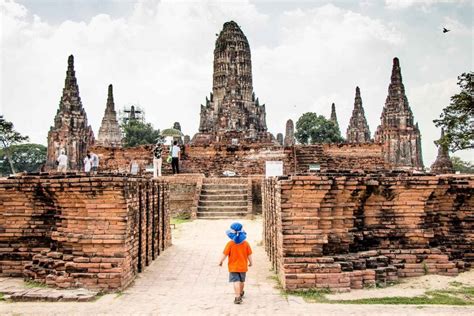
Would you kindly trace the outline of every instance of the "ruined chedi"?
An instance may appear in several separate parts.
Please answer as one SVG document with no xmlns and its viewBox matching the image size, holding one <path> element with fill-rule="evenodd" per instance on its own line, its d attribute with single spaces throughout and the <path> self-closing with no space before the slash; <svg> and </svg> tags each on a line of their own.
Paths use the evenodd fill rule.
<svg viewBox="0 0 474 316">
<path fill-rule="evenodd" d="M 210 98 L 206 98 L 206 104 L 201 106 L 199 133 L 195 137 L 195 139 L 200 137 L 222 135 L 228 132 L 239 135 L 243 138 L 262 138 L 268 137 L 264 104 L 260 105 L 259 100 L 253 93 L 251 55 L 249 44 L 246 37 L 235 21 L 226 22 L 215 43 L 214 58 L 213 87 Z"/>
<path fill-rule="evenodd" d="M 276 137 L 277 141 L 280 146 L 282 146 L 284 141 L 284 137 L 282 133 L 278 133 Z"/>
<path fill-rule="evenodd" d="M 294 124 L 292 120 L 290 118 L 286 123 L 285 135 L 284 142 L 284 146 L 287 147 L 292 146 L 295 144 L 294 131 Z"/>
<path fill-rule="evenodd" d="M 438 154 L 436 159 L 434 163 L 431 165 L 430 170 L 432 173 L 439 174 L 451 174 L 455 172 L 452 162 L 449 156 L 449 151 L 447 147 L 440 144 L 439 146 L 438 144 Z M 441 138 L 443 138 L 444 134 L 444 130 L 442 128 L 441 134 Z"/>
<path fill-rule="evenodd" d="M 66 74 L 65 84 L 57 113 L 54 119 L 54 124 L 48 133 L 48 142 L 46 167 L 50 169 L 54 168 L 56 160 L 62 150 L 68 157 L 68 168 L 74 170 L 78 170 L 82 169 L 82 161 L 86 154 L 88 147 L 93 144 L 94 140 L 93 130 L 87 121 L 87 116 L 83 108 L 74 69 L 74 58 L 71 54 L 68 59 L 68 68 Z"/>
<path fill-rule="evenodd" d="M 114 107 L 113 88 L 112 83 L 108 87 L 108 94 L 105 112 L 99 131 L 98 138 L 96 144 L 101 146 L 108 147 L 122 147 L 122 133 L 119 124 L 117 120 L 117 115 Z"/>
<path fill-rule="evenodd" d="M 339 126 L 337 118 L 335 103 L 332 103 L 331 108 L 330 122 L 331 120 L 337 127 L 339 130 Z"/>
<path fill-rule="evenodd" d="M 394 58 L 393 61 L 391 80 L 388 90 L 388 95 L 381 116 L 381 124 L 379 125 L 375 134 L 375 142 L 382 144 L 383 155 L 386 162 L 390 164 L 393 169 L 410 169 L 419 170 L 423 169 L 421 146 L 421 137 L 418 125 L 414 123 L 413 115 L 406 96 L 404 86 L 402 82 L 401 70 L 398 58 Z"/>
<path fill-rule="evenodd" d="M 354 108 L 352 113 L 346 133 L 346 141 L 349 143 L 367 143 L 371 141 L 369 126 L 368 126 L 363 106 L 359 87 L 356 87 L 356 92 L 354 104 Z"/>
</svg>

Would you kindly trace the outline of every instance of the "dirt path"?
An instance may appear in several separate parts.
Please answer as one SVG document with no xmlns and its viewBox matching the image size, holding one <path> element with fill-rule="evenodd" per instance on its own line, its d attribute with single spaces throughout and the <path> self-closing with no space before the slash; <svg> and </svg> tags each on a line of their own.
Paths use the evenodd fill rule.
<svg viewBox="0 0 474 316">
<path fill-rule="evenodd" d="M 38 302 L 26 303 L 0 303 L 0 315 L 95 315 L 99 314 L 130 315 L 253 315 L 391 315 L 474 315 L 474 308 L 437 306 L 422 306 L 347 305 L 317 304 L 306 303 L 300 297 L 283 297 L 275 287 L 275 282 L 263 247 L 257 245 L 261 241 L 262 229 L 261 220 L 247 220 L 241 221 L 249 236 L 249 241 L 253 247 L 255 266 L 248 272 L 247 297 L 242 305 L 234 305 L 232 289 L 227 280 L 227 267 L 218 267 L 217 263 L 227 239 L 224 232 L 230 224 L 230 220 L 199 220 L 179 225 L 174 232 L 174 245 L 161 256 L 139 276 L 134 285 L 122 293 L 105 295 L 93 303 L 42 303 Z"/>
</svg>

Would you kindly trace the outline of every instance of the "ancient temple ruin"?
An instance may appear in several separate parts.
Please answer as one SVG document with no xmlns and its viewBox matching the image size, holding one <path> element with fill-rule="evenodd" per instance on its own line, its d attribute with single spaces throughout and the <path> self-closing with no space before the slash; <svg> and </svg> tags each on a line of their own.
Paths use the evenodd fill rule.
<svg viewBox="0 0 474 316">
<path fill-rule="evenodd" d="M 434 163 L 431 165 L 430 170 L 432 173 L 439 174 L 451 174 L 455 172 L 452 161 L 451 160 L 449 156 L 449 149 L 445 146 L 441 144 L 439 145 L 438 146 L 438 152 L 437 157 Z M 440 138 L 443 138 L 444 134 L 444 130 L 442 129 Z"/>
<path fill-rule="evenodd" d="M 365 116 L 364 109 L 362 104 L 362 100 L 359 87 L 356 87 L 356 92 L 354 104 L 354 108 L 349 123 L 346 134 L 346 141 L 349 143 L 367 143 L 371 141 L 370 130 Z"/>
<path fill-rule="evenodd" d="M 113 94 L 113 87 L 111 83 L 108 87 L 108 94 L 106 107 L 104 115 L 101 126 L 99 130 L 98 138 L 96 144 L 107 147 L 121 147 L 122 143 L 122 133 L 119 124 L 117 120 L 117 115 L 115 109 Z"/>
<path fill-rule="evenodd" d="M 201 107 L 199 133 L 195 135 L 193 142 L 197 144 L 224 138 L 235 138 L 267 141 L 273 139 L 267 131 L 265 105 L 260 103 L 253 90 L 251 56 L 250 47 L 247 39 L 237 23 L 230 21 L 225 24 L 216 41 L 214 55 L 213 88 L 209 98 L 206 97 L 206 102 Z"/>
<path fill-rule="evenodd" d="M 331 108 L 330 122 L 331 120 L 337 127 L 339 130 L 339 126 L 337 118 L 335 103 L 332 103 Z"/>
<path fill-rule="evenodd" d="M 415 124 L 412 112 L 405 94 L 405 90 L 402 79 L 400 64 L 398 58 L 394 58 L 393 61 L 391 80 L 388 90 L 388 95 L 381 116 L 381 125 L 379 125 L 375 134 L 375 142 L 382 144 L 384 159 L 391 164 L 392 168 L 397 169 L 422 169 L 423 165 L 421 147 L 421 137 L 417 123 Z"/>
<path fill-rule="evenodd" d="M 54 119 L 54 126 L 51 127 L 48 136 L 48 141 L 47 160 L 46 167 L 50 169 L 54 168 L 56 160 L 62 150 L 68 157 L 68 168 L 74 170 L 80 170 L 82 167 L 82 162 L 88 148 L 94 141 L 94 137 L 92 129 L 87 120 L 87 116 L 82 104 L 74 68 L 74 58 L 71 54 L 68 59 L 68 65 L 63 93 L 60 101 L 59 108 Z"/>
</svg>

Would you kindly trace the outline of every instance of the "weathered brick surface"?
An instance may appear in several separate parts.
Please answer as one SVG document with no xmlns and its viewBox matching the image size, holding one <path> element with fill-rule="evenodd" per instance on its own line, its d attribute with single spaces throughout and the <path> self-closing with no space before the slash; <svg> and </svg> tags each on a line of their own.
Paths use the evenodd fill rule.
<svg viewBox="0 0 474 316">
<path fill-rule="evenodd" d="M 197 207 L 204 177 L 204 174 L 182 174 L 171 177 L 167 177 L 167 181 L 169 182 L 171 195 L 169 199 L 171 216 L 175 217 L 196 218 Z"/>
<path fill-rule="evenodd" d="M 169 186 L 167 182 L 127 176 L 87 176 L 83 174 L 70 174 L 66 176 L 27 176 L 0 180 L 0 276 L 22 276 L 59 287 L 83 287 L 107 291 L 125 288 L 134 278 L 141 271 L 166 248 L 171 244 L 169 201 Z"/>
<path fill-rule="evenodd" d="M 445 176 L 394 174 L 352 174 L 336 173 L 311 176 L 294 176 L 288 179 L 265 179 L 263 187 L 263 198 L 264 232 L 266 250 L 285 287 L 289 289 L 319 287 L 326 287 L 345 290 L 379 282 L 393 281 L 400 277 L 417 276 L 429 273 L 452 275 L 470 267 L 474 259 L 474 176 Z"/>
</svg>

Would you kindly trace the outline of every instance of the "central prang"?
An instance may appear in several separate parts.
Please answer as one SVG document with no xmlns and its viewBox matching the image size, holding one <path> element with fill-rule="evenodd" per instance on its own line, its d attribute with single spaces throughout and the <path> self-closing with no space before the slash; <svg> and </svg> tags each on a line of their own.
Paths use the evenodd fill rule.
<svg viewBox="0 0 474 316">
<path fill-rule="evenodd" d="M 250 47 L 246 37 L 236 22 L 232 21 L 225 23 L 216 41 L 214 55 L 213 89 L 210 98 L 206 98 L 205 105 L 201 105 L 199 133 L 194 136 L 194 143 L 221 141 L 230 138 L 236 138 L 257 141 L 272 141 L 272 136 L 267 131 L 265 111 L 265 104 L 260 105 L 253 91 L 251 56 Z"/>
</svg>

